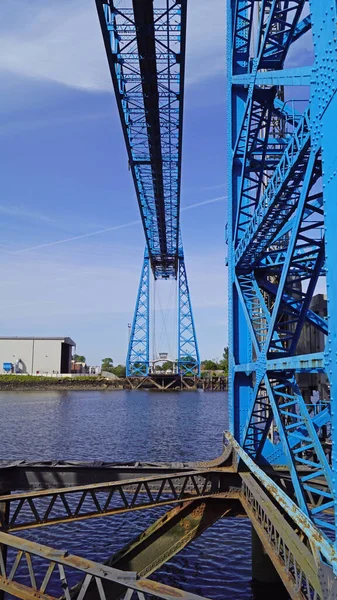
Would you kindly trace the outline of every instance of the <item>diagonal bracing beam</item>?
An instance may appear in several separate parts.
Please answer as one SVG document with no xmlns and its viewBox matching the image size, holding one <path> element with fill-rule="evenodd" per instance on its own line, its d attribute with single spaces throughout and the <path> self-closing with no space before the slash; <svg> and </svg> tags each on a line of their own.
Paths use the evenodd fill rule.
<svg viewBox="0 0 337 600">
<path fill-rule="evenodd" d="M 1 502 L 10 508 L 10 519 L 5 522 L 1 521 L 1 525 L 4 530 L 15 531 L 66 522 L 70 522 L 162 506 L 180 503 L 189 499 L 205 498 L 219 494 L 228 495 L 235 498 L 235 476 L 226 480 L 223 476 L 226 471 L 206 470 L 198 470 L 181 473 L 164 474 L 152 477 L 144 477 L 109 483 L 80 486 L 33 492 L 5 495 L 1 496 Z M 228 488 L 232 485 L 232 492 Z"/>
<path fill-rule="evenodd" d="M 63 596 L 70 600 L 71 582 L 72 577 L 84 577 L 79 589 L 78 598 L 82 600 L 86 598 L 87 591 L 91 583 L 96 586 L 98 600 L 106 600 L 104 586 L 106 582 L 119 585 L 124 589 L 127 600 L 135 599 L 142 600 L 149 598 L 160 598 L 164 600 L 171 600 L 176 597 L 185 600 L 207 600 L 200 596 L 144 578 L 136 579 L 136 573 L 124 571 L 77 556 L 72 555 L 63 550 L 58 550 L 41 544 L 37 544 L 12 535 L 0 532 L 0 589 L 23 600 L 55 600 Z M 10 548 L 9 558 L 6 567 L 3 558 L 4 554 Z"/>
<path fill-rule="evenodd" d="M 147 577 L 157 570 L 164 564 L 201 535 L 206 529 L 223 517 L 234 516 L 243 512 L 240 501 L 226 501 L 214 499 L 203 499 L 184 503 L 166 513 L 114 555 L 106 562 L 108 566 L 126 571 L 136 572 L 138 577 Z M 112 600 L 116 600 L 123 596 L 124 591 L 121 584 L 104 581 L 103 586 L 106 597 Z M 86 600 L 95 600 L 99 598 L 96 585 L 92 582 L 86 593 Z M 71 591 L 71 598 L 78 598 L 81 587 L 81 583 Z"/>
</svg>

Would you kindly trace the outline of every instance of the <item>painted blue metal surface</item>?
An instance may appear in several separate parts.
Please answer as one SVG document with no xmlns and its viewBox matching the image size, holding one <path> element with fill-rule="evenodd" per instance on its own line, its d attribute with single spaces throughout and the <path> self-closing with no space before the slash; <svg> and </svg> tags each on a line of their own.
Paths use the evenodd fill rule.
<svg viewBox="0 0 337 600">
<path fill-rule="evenodd" d="M 127 0 L 122 3 L 115 0 L 96 0 L 97 8 L 119 113 L 145 234 L 148 259 L 155 279 L 179 279 L 179 304 L 178 359 L 179 369 L 183 374 L 200 373 L 200 363 L 182 249 L 179 223 L 184 86 L 187 0 L 166 0 L 163 4 L 149 0 Z M 149 369 L 149 272 L 144 263 L 127 357 L 127 374 L 139 376 L 147 374 Z M 147 306 L 147 318 L 143 317 Z"/>
<path fill-rule="evenodd" d="M 148 253 L 146 248 L 139 286 L 135 311 L 132 325 L 128 349 L 126 369 L 127 376 L 145 376 L 149 374 L 150 304 L 150 270 Z M 178 286 L 178 336 L 177 361 L 179 374 L 187 377 L 200 375 L 200 359 L 196 335 L 185 264 L 182 248 L 180 248 L 179 257 Z"/>
<path fill-rule="evenodd" d="M 183 253 L 181 249 L 179 260 L 178 297 L 178 373 L 184 376 L 200 376 L 200 359 L 196 335 L 193 315 Z"/>
<path fill-rule="evenodd" d="M 178 267 L 180 186 L 185 58 L 186 18 L 186 0 L 179 1 L 169 0 L 159 4 L 149 0 L 128 0 L 122 3 L 115 0 L 96 0 L 99 17 L 116 98 L 141 215 L 151 264 L 155 278 L 177 277 Z"/>
<path fill-rule="evenodd" d="M 283 0 L 227 0 L 227 36 L 228 110 L 232 116 L 228 131 L 228 185 L 230 198 L 228 218 L 229 312 L 229 345 L 230 367 L 229 396 L 230 430 L 248 461 L 252 471 L 267 463 L 287 463 L 293 489 L 282 499 L 290 506 L 294 497 L 304 515 L 322 535 L 335 539 L 336 524 L 330 513 L 337 514 L 337 433 L 337 412 L 335 407 L 337 388 L 337 235 L 337 119 L 337 56 L 336 3 L 332 0 Z M 300 377 L 327 377 L 325 401 L 315 405 L 303 397 Z M 312 303 L 313 294 L 325 292 L 325 281 L 328 300 L 327 318 L 315 312 Z M 307 331 L 315 331 L 326 338 L 325 348 L 303 349 Z M 324 445 L 320 437 L 322 422 L 326 428 Z"/>
<path fill-rule="evenodd" d="M 149 371 L 149 346 L 150 324 L 149 320 L 150 310 L 150 269 L 148 252 L 146 248 L 145 252 L 138 292 L 131 332 L 128 349 L 126 364 L 126 372 L 127 376 L 146 376 Z"/>
</svg>

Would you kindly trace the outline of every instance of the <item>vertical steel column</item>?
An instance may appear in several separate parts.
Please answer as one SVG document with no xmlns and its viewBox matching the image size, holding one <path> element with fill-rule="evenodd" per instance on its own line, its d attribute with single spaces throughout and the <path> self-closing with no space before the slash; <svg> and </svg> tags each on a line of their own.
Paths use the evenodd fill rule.
<svg viewBox="0 0 337 600">
<path fill-rule="evenodd" d="M 309 9 L 305 0 L 255 2 L 251 0 L 228 0 L 227 99 L 230 116 L 228 139 L 229 229 L 228 234 L 229 262 L 230 429 L 255 464 L 286 464 L 290 475 L 293 495 L 302 511 L 316 527 L 336 538 L 336 528 L 327 512 L 334 510 L 337 524 L 337 413 L 336 409 L 337 377 L 337 292 L 335 227 L 337 222 L 337 151 L 336 146 L 337 80 L 337 8 L 334 0 L 310 0 Z M 300 373 L 310 375 L 317 373 L 312 347 L 308 341 L 306 324 L 327 336 L 325 372 L 330 384 L 319 404 L 309 397 L 306 402 Z M 312 31 L 314 62 L 312 58 L 310 36 L 307 37 L 308 53 L 299 55 L 297 68 L 289 68 L 288 51 L 294 56 L 299 38 L 308 30 Z M 312 305 L 313 294 L 324 292 L 324 277 L 327 276 L 328 324 Z M 319 429 L 326 425 L 325 440 Z M 330 458 L 330 440 L 333 448 L 331 463 Z M 254 28 L 254 45 L 251 35 Z"/>
<path fill-rule="evenodd" d="M 232 117 L 227 120 L 227 150 L 228 222 L 228 328 L 229 363 L 228 393 L 229 427 L 231 432 L 239 442 L 242 442 L 242 432 L 245 425 L 252 394 L 252 375 L 234 371 L 236 364 L 250 363 L 252 359 L 252 345 L 251 336 L 236 286 L 235 265 L 235 246 L 234 241 L 236 226 L 236 218 L 239 207 L 239 200 L 241 180 L 241 163 L 233 159 L 235 145 L 239 136 L 240 126 L 245 114 L 248 93 L 252 95 L 252 87 L 247 91 L 231 85 L 230 80 L 232 74 L 241 73 L 247 73 L 249 69 L 249 46 L 251 34 L 251 27 L 249 11 L 250 2 L 227 0 L 227 75 L 229 79 L 227 87 L 227 108 Z M 238 27 L 241 27 L 241 36 L 234 35 Z"/>
<path fill-rule="evenodd" d="M 179 300 L 178 301 L 178 374 L 185 376 L 200 376 L 200 360 L 193 315 L 185 265 L 182 251 L 179 258 L 178 287 Z"/>
<path fill-rule="evenodd" d="M 337 134 L 337 85 L 336 80 L 337 58 L 337 44 L 336 23 L 337 15 L 336 2 L 332 0 L 322 0 L 318 3 L 312 0 L 310 4 L 315 55 L 315 74 L 312 83 L 312 97 L 311 104 L 313 127 L 313 138 L 316 146 L 322 145 L 322 169 L 325 231 L 325 250 L 327 291 L 328 333 L 326 345 L 326 371 L 329 379 L 330 387 L 332 438 L 332 471 L 333 493 L 335 512 L 335 526 L 337 527 L 337 381 L 337 277 L 336 260 L 337 246 L 336 237 L 337 215 L 337 148 L 336 144 Z M 337 535 L 334 543 L 337 545 Z"/>
<path fill-rule="evenodd" d="M 137 298 L 127 356 L 126 365 L 126 370 L 127 376 L 146 376 L 149 371 L 149 306 L 150 302 L 149 298 L 150 284 L 150 268 L 148 252 L 146 248 L 144 255 L 144 259 L 141 274 Z"/>
</svg>

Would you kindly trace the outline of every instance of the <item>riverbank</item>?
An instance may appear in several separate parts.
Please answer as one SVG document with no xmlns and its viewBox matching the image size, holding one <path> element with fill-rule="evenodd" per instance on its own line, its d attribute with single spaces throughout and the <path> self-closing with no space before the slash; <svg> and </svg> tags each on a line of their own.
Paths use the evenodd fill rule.
<svg viewBox="0 0 337 600">
<path fill-rule="evenodd" d="M 125 383 L 121 380 L 115 379 L 110 380 L 99 376 L 62 377 L 53 377 L 22 375 L 0 375 L 0 391 L 25 390 L 58 390 L 62 389 L 67 390 L 104 390 L 123 389 Z"/>
<path fill-rule="evenodd" d="M 119 390 L 128 389 L 133 390 L 137 389 L 162 390 L 160 391 L 188 390 L 193 391 L 197 389 L 202 389 L 205 391 L 227 391 L 227 379 L 223 377 L 197 378 L 190 377 L 181 378 L 176 375 L 166 375 L 152 376 L 141 378 L 109 378 L 101 375 L 95 376 L 86 375 L 76 376 L 65 376 L 61 377 L 53 376 L 36 376 L 28 375 L 12 374 L 10 375 L 0 375 L 0 391 L 27 390 L 38 390 L 42 391 L 53 390 Z"/>
</svg>

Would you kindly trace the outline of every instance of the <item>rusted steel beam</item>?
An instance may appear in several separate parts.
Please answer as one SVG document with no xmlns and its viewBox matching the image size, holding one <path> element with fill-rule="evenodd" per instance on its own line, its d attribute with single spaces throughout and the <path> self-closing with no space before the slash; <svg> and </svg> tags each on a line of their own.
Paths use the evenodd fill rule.
<svg viewBox="0 0 337 600">
<path fill-rule="evenodd" d="M 242 473 L 243 485 L 242 504 L 256 531 L 265 549 L 273 563 L 291 598 L 299 600 L 313 598 L 316 592 L 316 598 L 324 598 L 318 574 L 318 567 L 314 556 L 309 548 L 301 539 L 268 496 L 251 474 Z"/>
<path fill-rule="evenodd" d="M 1 526 L 4 531 L 17 531 L 25 529 L 116 514 L 160 506 L 180 503 L 184 500 L 211 497 L 221 494 L 223 497 L 238 498 L 240 491 L 240 480 L 239 476 L 229 471 L 217 470 L 200 470 L 146 478 L 132 479 L 121 482 L 114 482 L 43 491 L 6 495 L 0 496 L 0 501 L 5 505 L 10 506 L 10 520 L 0 520 Z"/>
<path fill-rule="evenodd" d="M 0 499 L 0 518 L 1 522 L 7 524 L 8 527 L 9 519 L 9 511 L 10 513 L 9 503 L 3 502 L 1 502 L 1 496 Z M 4 566 L 6 565 L 7 559 L 7 548 L 8 547 L 4 546 L 1 548 L 2 552 L 2 557 Z M 4 600 L 5 594 L 4 590 L 0 590 L 0 600 Z M 2 495 L 10 495 L 10 491 L 6 490 L 1 490 Z"/>
<path fill-rule="evenodd" d="M 141 577 L 147 577 L 178 553 L 222 517 L 236 516 L 244 514 L 240 500 L 228 499 L 218 499 L 210 498 L 185 502 L 180 506 L 174 508 L 161 517 L 147 529 L 138 536 L 113 557 L 108 564 L 117 568 L 134 571 Z"/>
<path fill-rule="evenodd" d="M 126 571 L 136 572 L 139 577 L 147 577 L 168 561 L 222 517 L 243 514 L 243 510 L 239 500 L 208 499 L 187 502 L 169 511 L 107 561 L 107 565 Z M 103 585 L 106 596 L 110 600 L 116 600 L 122 597 L 124 592 L 122 586 L 104 581 Z M 86 600 L 98 600 L 97 588 L 92 583 L 86 595 Z M 77 598 L 79 593 L 79 586 L 75 586 L 71 593 L 73 599 Z"/>
<path fill-rule="evenodd" d="M 230 456 L 231 450 L 228 445 L 221 456 L 209 461 L 198 462 L 194 461 L 174 462 L 148 462 L 142 461 L 119 463 L 96 461 L 92 462 L 78 461 L 0 461 L 0 489 L 13 490 L 36 490 L 85 485 L 97 483 L 108 483 L 114 481 L 122 481 L 135 478 L 152 476 L 165 474 L 182 473 L 193 470 L 220 467 L 225 466 Z"/>
<path fill-rule="evenodd" d="M 316 548 L 317 555 L 321 553 L 326 560 L 331 566 L 336 576 L 337 573 L 337 554 L 332 542 L 324 535 L 290 498 L 248 455 L 236 441 L 230 433 L 226 432 L 225 436 L 232 446 L 235 454 L 234 463 L 238 469 L 240 459 L 250 471 L 258 480 L 266 491 L 297 526 L 305 536 L 309 539 L 312 546 Z"/>
<path fill-rule="evenodd" d="M 183 600 L 208 600 L 197 595 L 147 579 L 137 579 L 136 573 L 124 571 L 70 554 L 66 551 L 56 549 L 29 541 L 0 531 L 0 548 L 10 548 L 10 564 L 5 567 L 2 556 L 2 550 L 0 550 L 0 589 L 23 600 L 52 600 L 64 595 L 69 600 L 71 590 L 68 579 L 70 574 L 85 577 L 81 585 L 79 596 L 82 600 L 86 598 L 86 594 L 91 583 L 96 585 L 99 600 L 106 600 L 103 586 L 105 582 L 117 583 L 123 587 L 125 592 L 125 597 L 129 600 L 133 598 L 146 599 L 148 594 L 152 597 L 168 600 L 179 598 Z M 39 557 L 38 568 L 33 557 Z M 35 569 L 38 569 L 39 575 L 38 579 Z M 45 574 L 41 583 L 41 573 Z"/>
</svg>

